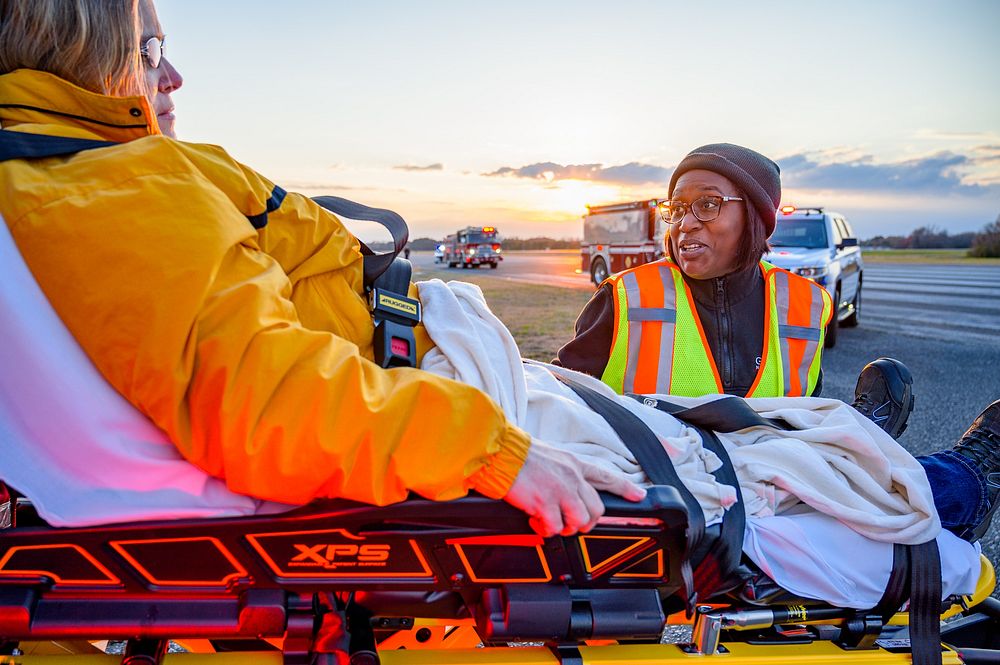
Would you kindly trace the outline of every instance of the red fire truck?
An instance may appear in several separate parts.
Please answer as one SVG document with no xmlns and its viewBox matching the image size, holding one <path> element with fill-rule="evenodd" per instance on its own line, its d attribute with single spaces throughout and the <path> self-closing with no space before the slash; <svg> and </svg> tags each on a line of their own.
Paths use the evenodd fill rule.
<svg viewBox="0 0 1000 665">
<path fill-rule="evenodd" d="M 442 262 L 451 267 L 473 268 L 488 264 L 491 269 L 496 269 L 502 260 L 501 251 L 501 240 L 495 227 L 489 226 L 471 226 L 462 229 L 447 237 L 442 245 L 443 251 Z"/>
<path fill-rule="evenodd" d="M 659 200 L 653 199 L 633 202 L 598 206 L 588 206 L 588 213 L 583 216 L 583 240 L 581 244 L 582 270 L 590 275 L 594 284 L 598 285 L 610 274 L 661 258 L 664 254 L 664 240 L 666 226 L 659 218 L 657 207 Z"/>
</svg>

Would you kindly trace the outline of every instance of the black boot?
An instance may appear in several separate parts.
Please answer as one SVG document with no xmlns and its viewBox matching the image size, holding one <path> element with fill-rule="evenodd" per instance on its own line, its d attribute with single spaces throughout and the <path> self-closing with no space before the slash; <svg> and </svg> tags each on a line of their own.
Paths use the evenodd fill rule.
<svg viewBox="0 0 1000 665">
<path fill-rule="evenodd" d="M 853 407 L 888 433 L 895 439 L 899 437 L 906 428 L 908 418 L 914 406 L 914 397 L 912 391 L 913 376 L 903 363 L 895 359 L 882 357 L 866 365 L 859 375 L 856 386 Z"/>
<path fill-rule="evenodd" d="M 982 538 L 989 528 L 994 513 L 1000 503 L 1000 448 L 1000 399 L 985 408 L 977 417 L 969 428 L 956 444 L 952 450 L 970 459 L 986 478 L 987 488 L 988 511 L 979 524 L 972 527 L 960 536 L 971 542 Z"/>
</svg>

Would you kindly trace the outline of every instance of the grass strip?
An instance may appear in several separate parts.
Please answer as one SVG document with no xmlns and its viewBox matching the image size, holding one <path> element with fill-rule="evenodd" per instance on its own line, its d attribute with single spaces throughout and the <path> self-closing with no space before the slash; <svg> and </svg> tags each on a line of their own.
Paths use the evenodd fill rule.
<svg viewBox="0 0 1000 665">
<path fill-rule="evenodd" d="M 458 280 L 476 284 L 482 289 L 487 303 L 496 316 L 507 325 L 517 342 L 523 357 L 546 362 L 551 361 L 560 347 L 572 338 L 576 317 L 592 295 L 591 291 L 516 282 L 493 276 L 477 275 L 475 271 L 463 271 L 457 275 L 456 271 L 415 269 L 413 279 L 419 281 L 436 278 L 445 281 Z"/>
</svg>

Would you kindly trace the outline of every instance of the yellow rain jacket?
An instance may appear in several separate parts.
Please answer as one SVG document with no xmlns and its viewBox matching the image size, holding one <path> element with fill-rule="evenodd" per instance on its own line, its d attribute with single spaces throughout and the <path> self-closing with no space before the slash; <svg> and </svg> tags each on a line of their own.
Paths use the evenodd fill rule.
<svg viewBox="0 0 1000 665">
<path fill-rule="evenodd" d="M 234 160 L 220 147 L 181 142 L 162 136 L 145 98 L 115 98 L 88 92 L 45 72 L 18 70 L 0 77 L 0 126 L 7 130 L 119 142 L 116 146 L 85 151 L 70 157 L 0 162 L 0 211 L 28 265 L 60 317 L 107 380 L 171 437 L 183 456 L 237 492 L 288 503 L 303 503 L 315 497 L 342 497 L 379 504 L 401 501 L 409 490 L 437 500 L 459 497 L 471 488 L 496 499 L 506 494 L 524 461 L 530 441 L 485 394 L 471 387 L 412 368 L 382 369 L 372 362 L 373 323 L 363 294 L 360 244 L 334 216 L 299 194 L 281 195 L 272 182 Z M 430 343 L 423 329 L 416 331 L 423 352 Z"/>
</svg>

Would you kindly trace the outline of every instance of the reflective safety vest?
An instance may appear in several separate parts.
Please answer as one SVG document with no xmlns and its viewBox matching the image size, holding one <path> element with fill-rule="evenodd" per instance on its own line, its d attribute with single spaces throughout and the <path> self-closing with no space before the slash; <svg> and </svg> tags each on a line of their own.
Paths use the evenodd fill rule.
<svg viewBox="0 0 1000 665">
<path fill-rule="evenodd" d="M 610 357 L 601 379 L 619 393 L 658 394 L 697 396 L 723 393 L 722 383 L 690 291 L 678 266 L 667 258 L 620 273 L 609 280 L 615 291 L 615 322 Z M 832 298 L 824 288 L 814 282 L 762 261 L 765 290 L 764 328 L 766 332 L 759 369 L 747 397 L 803 396 L 812 394 L 818 380 L 825 329 L 833 313 Z"/>
</svg>

